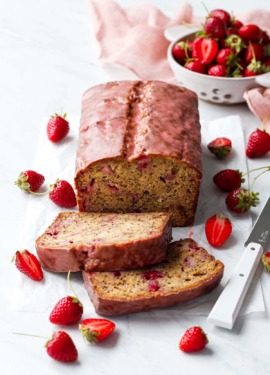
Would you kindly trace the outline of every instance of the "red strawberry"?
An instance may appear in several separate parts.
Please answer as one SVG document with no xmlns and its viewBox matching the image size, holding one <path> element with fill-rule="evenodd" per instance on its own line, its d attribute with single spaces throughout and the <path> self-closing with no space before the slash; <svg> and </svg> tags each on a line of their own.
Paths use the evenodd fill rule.
<svg viewBox="0 0 270 375">
<path fill-rule="evenodd" d="M 270 151 L 270 136 L 266 131 L 258 129 L 257 129 L 251 133 L 249 137 L 246 149 L 246 155 L 250 158 L 256 158 L 264 155 Z"/>
<path fill-rule="evenodd" d="M 227 67 L 224 65 L 219 64 L 211 66 L 208 70 L 208 75 L 218 77 L 226 77 L 227 73 Z"/>
<path fill-rule="evenodd" d="M 265 55 L 264 51 L 264 47 L 262 45 L 252 42 L 254 43 L 249 43 L 249 44 L 246 49 L 245 58 L 246 62 L 249 63 L 254 59 L 254 60 L 259 61 L 264 59 Z"/>
<path fill-rule="evenodd" d="M 259 61 L 257 61 L 253 59 L 249 65 L 244 69 L 244 76 L 247 77 L 251 77 L 259 75 L 263 73 L 264 72 L 264 68 L 263 64 Z"/>
<path fill-rule="evenodd" d="M 16 182 L 15 183 L 19 188 L 26 192 L 36 192 L 41 186 L 44 182 L 45 180 L 44 176 L 32 170 L 26 170 L 28 171 L 21 172 Z"/>
<path fill-rule="evenodd" d="M 205 65 L 198 61 L 190 61 L 186 63 L 184 67 L 187 69 L 191 70 L 191 71 L 199 73 L 204 74 L 206 73 L 206 69 Z"/>
<path fill-rule="evenodd" d="M 227 218 L 221 215 L 215 215 L 211 217 L 206 221 L 205 230 L 206 236 L 208 241 L 211 246 L 217 247 L 221 246 L 230 236 L 232 231 L 232 226 L 231 221 Z"/>
<path fill-rule="evenodd" d="M 74 343 L 70 336 L 65 332 L 63 331 L 58 331 L 53 334 L 51 339 L 46 343 L 46 349 L 49 356 L 54 359 L 58 361 L 65 362 L 73 362 L 77 360 L 78 358 L 78 353 Z"/>
<path fill-rule="evenodd" d="M 214 9 L 209 13 L 209 17 L 217 17 L 224 21 L 224 22 L 228 27 L 231 23 L 231 18 L 230 14 L 226 11 L 222 9 Z"/>
<path fill-rule="evenodd" d="M 199 37 L 194 40 L 193 45 L 192 53 L 192 57 L 198 59 L 201 64 L 207 64 L 211 63 L 214 59 L 218 51 L 218 45 L 217 41 L 211 38 L 210 38 Z"/>
<path fill-rule="evenodd" d="M 235 51 L 229 47 L 225 48 L 223 48 L 219 50 L 216 57 L 216 61 L 218 64 L 225 65 L 230 65 L 235 61 L 236 57 Z"/>
<path fill-rule="evenodd" d="M 225 137 L 220 137 L 215 139 L 207 145 L 208 148 L 210 152 L 214 154 L 217 158 L 222 160 L 223 159 L 231 152 L 232 145 L 231 140 Z"/>
<path fill-rule="evenodd" d="M 243 26 L 243 24 L 240 20 L 234 19 L 232 21 L 232 26 L 233 28 L 238 29 Z"/>
<path fill-rule="evenodd" d="M 217 174 L 215 174 L 213 178 L 213 182 L 221 189 L 224 191 L 228 192 L 232 191 L 237 188 L 239 188 L 244 181 L 246 180 L 242 178 L 242 173 L 238 170 L 228 169 L 227 169 L 219 171 Z"/>
<path fill-rule="evenodd" d="M 229 193 L 226 199 L 226 204 L 229 210 L 236 213 L 243 213 L 247 211 L 252 207 L 256 207 L 258 200 L 259 202 L 259 193 L 251 192 L 246 189 L 242 188 L 238 188 Z"/>
<path fill-rule="evenodd" d="M 227 36 L 226 29 L 226 25 L 224 21 L 221 18 L 217 17 L 211 17 L 207 18 L 204 24 L 204 29 L 205 33 L 213 38 L 223 39 L 224 38 Z"/>
<path fill-rule="evenodd" d="M 51 323 L 59 325 L 69 325 L 74 324 L 79 322 L 83 313 L 83 306 L 81 302 L 76 297 L 72 296 L 68 296 L 61 299 L 60 299 L 54 307 L 50 314 L 49 319 Z"/>
<path fill-rule="evenodd" d="M 83 320 L 79 326 L 79 328 L 83 336 L 88 342 L 93 343 L 97 343 L 102 341 L 105 339 L 114 331 L 115 327 L 115 323 L 109 320 L 101 318 L 91 318 Z"/>
<path fill-rule="evenodd" d="M 264 269 L 268 272 L 270 272 L 270 252 L 265 253 L 262 257 L 262 263 L 264 267 Z"/>
<path fill-rule="evenodd" d="M 191 57 L 190 54 L 191 49 L 188 43 L 182 41 L 175 44 L 172 49 L 172 53 L 175 60 L 181 64 L 182 64 L 186 61 L 185 60 Z"/>
<path fill-rule="evenodd" d="M 261 44 L 266 45 L 270 43 L 270 38 L 266 31 L 262 31 L 262 32 L 259 42 Z"/>
<path fill-rule="evenodd" d="M 35 255 L 31 253 L 27 250 L 22 250 L 24 251 L 17 251 L 12 259 L 15 263 L 15 265 L 20 272 L 21 272 L 30 278 L 36 281 L 41 281 L 43 278 L 43 272 L 40 264 L 39 261 Z"/>
<path fill-rule="evenodd" d="M 73 187 L 67 181 L 63 180 L 57 180 L 51 187 L 49 194 L 49 198 L 56 204 L 61 207 L 70 208 L 74 207 L 77 205 L 75 193 Z"/>
<path fill-rule="evenodd" d="M 239 28 L 238 33 L 241 38 L 246 41 L 251 41 L 255 42 L 259 40 L 262 34 L 262 31 L 257 25 L 253 24 L 247 24 L 249 25 L 244 25 Z"/>
<path fill-rule="evenodd" d="M 47 125 L 47 135 L 50 141 L 54 142 L 54 143 L 58 142 L 64 138 L 68 133 L 70 129 L 69 124 L 69 123 L 66 119 L 66 115 L 65 113 L 62 117 L 56 113 L 55 116 L 52 116 L 49 121 Z"/>
<path fill-rule="evenodd" d="M 186 331 L 180 341 L 179 346 L 180 350 L 187 353 L 190 352 L 194 352 L 202 350 L 207 344 L 208 340 L 206 335 L 202 328 L 197 326 L 195 326 L 186 330 Z"/>
</svg>

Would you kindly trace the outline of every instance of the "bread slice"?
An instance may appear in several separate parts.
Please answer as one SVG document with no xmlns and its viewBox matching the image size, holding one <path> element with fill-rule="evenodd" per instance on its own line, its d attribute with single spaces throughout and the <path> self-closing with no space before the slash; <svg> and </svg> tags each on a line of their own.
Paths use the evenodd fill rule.
<svg viewBox="0 0 270 375">
<path fill-rule="evenodd" d="M 191 239 L 183 239 L 170 244 L 167 254 L 167 260 L 155 265 L 134 270 L 117 272 L 83 272 L 84 282 L 88 293 L 97 313 L 103 315 L 118 315 L 148 310 L 155 308 L 165 307 L 193 299 L 209 292 L 219 284 L 223 274 L 224 267 L 223 263 L 213 257 L 203 248 L 198 246 L 196 242 Z"/>
<path fill-rule="evenodd" d="M 106 213 L 60 212 L 54 221 L 36 241 L 36 246 L 37 254 L 44 269 L 55 272 L 62 272 L 88 270 L 108 271 L 135 268 L 159 262 L 165 259 L 168 245 L 172 238 L 172 226 L 170 214 L 157 212 L 153 213 L 112 214 Z"/>
</svg>

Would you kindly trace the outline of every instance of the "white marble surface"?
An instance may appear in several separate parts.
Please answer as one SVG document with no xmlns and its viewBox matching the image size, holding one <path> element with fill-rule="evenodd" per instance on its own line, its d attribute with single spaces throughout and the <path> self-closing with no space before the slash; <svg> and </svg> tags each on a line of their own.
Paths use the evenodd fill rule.
<svg viewBox="0 0 270 375">
<path fill-rule="evenodd" d="M 122 69 L 103 69 L 97 59 L 97 47 L 93 38 L 86 0 L 8 0 L 0 0 L 0 65 L 1 135 L 0 140 L 1 168 L 0 183 L 2 208 L 0 216 L 1 240 L 0 287 L 1 294 L 0 323 L 1 327 L 0 346 L 0 371 L 2 375 L 47 374 L 84 374 L 88 373 L 101 375 L 148 374 L 207 374 L 212 373 L 242 375 L 269 375 L 269 349 L 270 345 L 269 322 L 270 301 L 269 296 L 270 276 L 263 273 L 261 279 L 265 303 L 265 312 L 241 317 L 237 321 L 232 331 L 207 325 L 206 316 L 143 313 L 123 318 L 119 317 L 115 319 L 118 329 L 115 335 L 99 346 L 90 347 L 83 342 L 75 328 L 70 330 L 80 354 L 79 362 L 72 365 L 59 364 L 47 357 L 43 347 L 44 339 L 13 335 L 13 331 L 33 333 L 49 337 L 53 329 L 47 320 L 48 312 L 18 312 L 10 308 L 11 286 L 14 282 L 14 270 L 10 262 L 15 251 L 20 248 L 25 235 L 23 231 L 25 212 L 30 197 L 19 192 L 13 183 L 19 172 L 33 167 L 42 118 L 62 109 L 73 115 L 79 115 L 81 94 L 89 86 L 117 78 L 135 78 L 132 74 Z M 240 115 L 244 127 L 245 138 L 259 123 L 245 105 L 226 107 L 200 102 L 201 120 L 208 121 L 231 115 Z M 178 342 L 184 330 L 191 325 L 201 325 L 208 334 L 209 342 L 207 349 L 194 355 L 186 355 L 178 350 Z M 217 5 L 237 13 L 256 8 L 270 9 L 269 0 L 245 1 L 221 0 Z M 158 6 L 169 15 L 176 11 L 179 3 L 175 0 L 167 1 L 153 0 L 148 1 Z M 269 175 L 265 174 L 256 186 L 261 193 L 262 202 L 270 192 Z M 192 0 L 197 15 L 204 14 L 201 1 Z M 217 6 L 215 0 L 204 1 L 209 10 Z M 124 6 L 136 4 L 134 0 L 118 0 Z M 262 166 L 269 164 L 269 155 L 261 159 Z M 254 220 L 259 211 L 259 207 L 252 211 Z M 257 162 L 249 161 L 249 167 L 257 166 Z"/>
</svg>

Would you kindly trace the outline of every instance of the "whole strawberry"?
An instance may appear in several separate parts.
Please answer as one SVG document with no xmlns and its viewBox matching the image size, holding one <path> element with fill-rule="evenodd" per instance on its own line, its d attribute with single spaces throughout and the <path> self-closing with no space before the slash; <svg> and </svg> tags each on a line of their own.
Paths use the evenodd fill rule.
<svg viewBox="0 0 270 375">
<path fill-rule="evenodd" d="M 231 152 L 232 146 L 231 140 L 225 137 L 218 137 L 209 143 L 207 146 L 210 152 L 214 154 L 217 158 L 221 160 L 223 159 Z"/>
<path fill-rule="evenodd" d="M 264 155 L 270 151 L 270 136 L 266 131 L 258 129 L 257 129 L 251 133 L 249 137 L 246 149 L 246 155 L 250 158 L 256 158 Z"/>
<path fill-rule="evenodd" d="M 50 314 L 49 319 L 51 323 L 59 325 L 71 325 L 79 322 L 83 313 L 83 306 L 82 304 L 77 297 L 71 296 L 61 298 L 54 307 Z"/>
<path fill-rule="evenodd" d="M 26 170 L 28 171 L 21 172 L 16 182 L 14 183 L 22 190 L 31 193 L 31 192 L 35 192 L 41 187 L 45 180 L 44 176 L 37 172 L 32 170 Z"/>
<path fill-rule="evenodd" d="M 229 192 L 235 190 L 236 188 L 240 188 L 241 184 L 246 180 L 242 177 L 242 173 L 238 170 L 228 169 L 224 169 L 215 174 L 213 178 L 213 182 L 222 190 L 226 192 Z"/>
<path fill-rule="evenodd" d="M 24 251 L 17 251 L 12 259 L 12 263 L 14 260 L 16 266 L 18 270 L 30 278 L 36 281 L 41 281 L 43 278 L 43 272 L 40 264 L 39 261 L 35 255 L 31 253 L 27 250 L 22 250 Z"/>
<path fill-rule="evenodd" d="M 187 353 L 192 352 L 200 351 L 201 350 L 208 344 L 208 340 L 206 335 L 202 328 L 197 326 L 195 326 L 186 330 L 186 331 L 180 341 L 179 346 L 180 350 Z"/>
<path fill-rule="evenodd" d="M 243 213 L 247 211 L 252 207 L 256 206 L 259 200 L 259 193 L 251 192 L 249 190 L 242 188 L 237 188 L 229 193 L 226 199 L 226 204 L 228 209 L 233 212 L 238 213 Z"/>
<path fill-rule="evenodd" d="M 70 184 L 70 183 L 64 180 L 59 180 L 58 178 L 55 183 L 50 186 L 49 198 L 57 205 L 61 207 L 70 208 L 74 207 L 77 205 L 75 193 L 73 188 Z"/>
<path fill-rule="evenodd" d="M 232 232 L 232 226 L 231 221 L 227 218 L 221 215 L 215 215 L 211 217 L 206 221 L 205 230 L 206 236 L 208 241 L 211 246 L 217 247 L 221 246 L 230 236 Z"/>
<path fill-rule="evenodd" d="M 79 326 L 79 328 L 83 336 L 88 342 L 93 343 L 97 343 L 102 341 L 108 337 L 114 330 L 115 328 L 115 323 L 107 319 L 99 318 L 91 318 L 83 320 Z"/>
<path fill-rule="evenodd" d="M 69 335 L 66 332 L 62 331 L 58 331 L 53 334 L 51 339 L 46 343 L 46 349 L 49 356 L 55 360 L 62 362 L 73 362 L 77 360 L 78 358 L 78 353 L 75 345 L 73 341 Z"/>
<path fill-rule="evenodd" d="M 270 272 L 270 251 L 266 253 L 262 256 L 262 263 L 264 267 L 264 269 L 268 272 Z"/>
<path fill-rule="evenodd" d="M 56 143 L 63 139 L 68 133 L 70 129 L 69 124 L 69 123 L 66 119 L 66 115 L 65 113 L 62 117 L 56 113 L 55 116 L 52 116 L 49 121 L 47 125 L 47 135 L 49 140 L 55 143 Z"/>
</svg>

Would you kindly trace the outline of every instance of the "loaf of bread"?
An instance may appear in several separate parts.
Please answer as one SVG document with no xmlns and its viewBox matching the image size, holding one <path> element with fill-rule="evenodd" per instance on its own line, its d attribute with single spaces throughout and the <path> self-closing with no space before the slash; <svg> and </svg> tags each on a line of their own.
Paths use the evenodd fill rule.
<svg viewBox="0 0 270 375">
<path fill-rule="evenodd" d="M 140 214 L 136 213 L 124 214 L 60 212 L 53 222 L 36 241 L 36 246 L 37 254 L 44 269 L 55 272 L 62 272 L 88 270 L 108 271 L 134 268 L 159 262 L 165 259 L 168 246 L 172 238 L 172 226 L 170 213 L 146 213 Z"/>
<path fill-rule="evenodd" d="M 81 119 L 76 159 L 76 165 L 75 186 L 79 211 L 98 212 L 147 212 L 160 211 L 172 213 L 173 226 L 186 226 L 193 223 L 196 210 L 202 173 L 200 128 L 197 97 L 195 93 L 185 88 L 159 81 L 118 81 L 99 85 L 89 89 L 83 95 Z"/>
<path fill-rule="evenodd" d="M 158 264 L 134 270 L 113 272 L 83 272 L 84 282 L 88 293 L 97 313 L 103 315 L 119 315 L 148 310 L 155 308 L 165 307 L 193 299 L 209 292 L 219 284 L 222 277 L 224 268 L 223 264 L 212 256 L 204 249 L 198 246 L 196 242 L 190 239 L 185 239 L 171 243 L 168 250 L 167 260 Z"/>
</svg>

